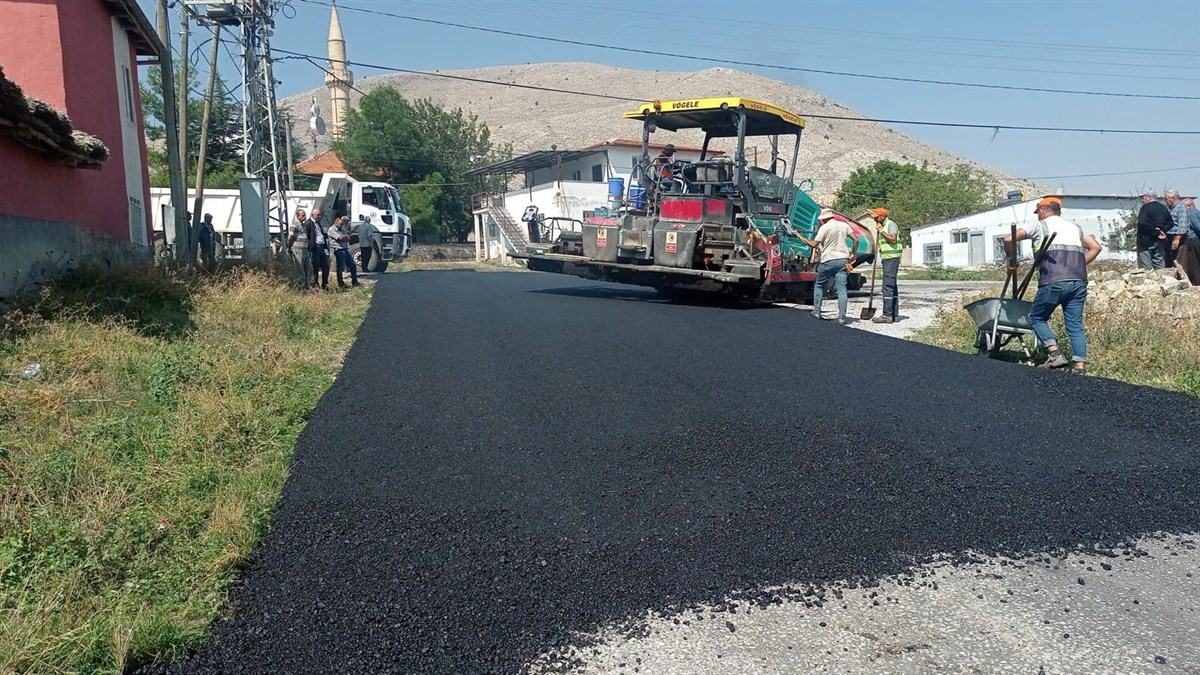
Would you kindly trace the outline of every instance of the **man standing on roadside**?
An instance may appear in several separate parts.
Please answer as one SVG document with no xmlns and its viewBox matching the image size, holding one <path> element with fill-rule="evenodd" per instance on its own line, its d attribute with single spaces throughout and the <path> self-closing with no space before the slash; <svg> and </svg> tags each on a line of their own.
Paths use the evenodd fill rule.
<svg viewBox="0 0 1200 675">
<path fill-rule="evenodd" d="M 1045 197 L 1034 208 L 1039 220 L 1028 233 L 1024 228 L 1016 231 L 1017 240 L 1032 239 L 1034 251 L 1039 250 L 1046 239 L 1053 234 L 1054 240 L 1040 262 L 1038 272 L 1038 290 L 1034 297 L 1029 313 L 1033 331 L 1048 350 L 1048 360 L 1039 367 L 1046 368 L 1060 368 L 1071 364 L 1059 348 L 1053 331 L 1047 323 L 1056 307 L 1062 306 L 1066 332 L 1071 345 L 1074 374 L 1086 375 L 1087 345 L 1084 330 L 1084 311 L 1088 291 L 1086 267 L 1100 254 L 1102 247 L 1093 235 L 1085 235 L 1079 226 L 1061 217 L 1062 200 L 1057 197 Z M 1010 235 L 1005 237 L 1004 248 L 1010 256 L 1016 243 Z M 1015 274 L 1016 268 L 1009 268 L 1010 273 Z"/>
<path fill-rule="evenodd" d="M 1142 206 L 1138 212 L 1136 228 L 1136 241 L 1138 265 L 1142 269 L 1161 269 L 1165 267 L 1165 244 L 1166 234 L 1173 226 L 1170 210 L 1163 204 L 1157 201 L 1153 192 L 1148 191 L 1141 196 Z"/>
<path fill-rule="evenodd" d="M 1200 209 L 1197 209 L 1193 198 L 1188 198 L 1182 201 L 1187 209 L 1189 219 L 1187 232 L 1178 253 L 1178 258 L 1192 286 L 1200 286 Z"/>
<path fill-rule="evenodd" d="M 1186 236 L 1189 225 L 1188 211 L 1179 194 L 1176 190 L 1167 190 L 1164 194 L 1166 205 L 1170 210 L 1172 226 L 1167 232 L 1167 238 L 1164 242 L 1164 259 L 1166 268 L 1173 267 L 1177 256 Z"/>
<path fill-rule="evenodd" d="M 319 285 L 324 290 L 328 290 L 328 284 L 330 269 L 329 253 L 330 249 L 326 236 L 325 228 L 322 223 L 322 210 L 318 207 L 314 207 L 311 214 L 311 219 L 314 226 L 314 239 L 312 249 L 314 276 L 314 286 Z"/>
<path fill-rule="evenodd" d="M 313 271 L 310 244 L 315 235 L 312 221 L 307 218 L 307 214 L 304 209 L 297 209 L 294 220 L 290 227 L 287 243 L 298 278 L 297 285 L 300 290 L 308 291 L 310 287 L 309 279 Z"/>
<path fill-rule="evenodd" d="M 876 224 L 876 251 L 883 269 L 882 294 L 882 313 L 872 321 L 876 323 L 892 323 L 899 320 L 898 307 L 898 272 L 904 246 L 899 241 L 898 226 L 888 218 L 888 209 L 880 207 L 873 210 L 872 217 Z"/>
<path fill-rule="evenodd" d="M 340 289 L 346 288 L 343 273 L 348 267 L 352 282 L 352 286 L 360 286 L 355 266 L 350 251 L 349 244 L 351 236 L 356 228 L 352 228 L 347 218 L 343 217 L 336 219 L 328 231 L 329 239 L 333 242 L 336 259 L 336 274 L 337 284 Z"/>
<path fill-rule="evenodd" d="M 809 246 L 819 250 L 819 263 L 817 277 L 815 283 L 812 315 L 822 319 L 821 306 L 823 301 L 824 287 L 831 278 L 835 280 L 838 297 L 838 313 L 836 321 L 839 325 L 845 325 L 848 301 L 847 288 L 848 267 L 852 267 L 855 260 L 855 251 L 858 247 L 858 239 L 848 224 L 837 219 L 832 209 L 823 209 L 817 218 L 820 225 L 814 239 L 809 239 L 800 234 L 798 238 Z"/>
<path fill-rule="evenodd" d="M 215 267 L 215 229 L 213 225 L 211 214 L 204 214 L 198 233 L 198 238 L 200 251 L 202 262 L 206 269 L 212 271 Z"/>
<path fill-rule="evenodd" d="M 374 235 L 377 231 L 372 222 L 371 214 L 364 214 L 362 217 L 362 222 L 358 228 L 359 247 L 361 266 L 361 271 L 368 272 L 370 263 L 373 253 L 373 241 Z"/>
</svg>

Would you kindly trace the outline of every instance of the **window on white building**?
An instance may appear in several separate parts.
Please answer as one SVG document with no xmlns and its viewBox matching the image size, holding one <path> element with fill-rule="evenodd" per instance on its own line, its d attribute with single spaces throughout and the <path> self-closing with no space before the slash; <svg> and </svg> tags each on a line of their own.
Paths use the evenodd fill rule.
<svg viewBox="0 0 1200 675">
<path fill-rule="evenodd" d="M 582 175 L 580 171 L 576 171 L 572 173 L 572 177 L 570 180 L 578 182 L 582 180 L 580 175 Z"/>
<path fill-rule="evenodd" d="M 924 262 L 926 265 L 937 264 L 941 264 L 943 261 L 943 248 L 941 244 L 926 244 L 923 249 L 924 253 Z"/>
<path fill-rule="evenodd" d="M 952 243 L 968 243 L 968 234 L 965 230 L 963 231 L 958 231 L 952 232 Z"/>
<path fill-rule="evenodd" d="M 1005 235 L 1002 235 L 994 237 L 994 256 L 993 260 L 998 262 L 1004 260 L 1006 256 L 1004 245 Z"/>
<path fill-rule="evenodd" d="M 597 164 L 592 166 L 592 182 L 603 182 L 604 179 L 603 174 L 603 165 Z"/>
</svg>

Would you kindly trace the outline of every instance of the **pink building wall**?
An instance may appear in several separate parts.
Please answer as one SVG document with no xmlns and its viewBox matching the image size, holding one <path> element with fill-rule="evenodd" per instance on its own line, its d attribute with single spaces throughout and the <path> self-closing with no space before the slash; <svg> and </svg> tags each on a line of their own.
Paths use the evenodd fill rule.
<svg viewBox="0 0 1200 675">
<path fill-rule="evenodd" d="M 73 168 L 44 160 L 39 154 L 0 134 L 0 166 L 4 167 L 0 181 L 0 213 L 71 224 L 124 241 L 130 241 L 129 204 L 125 176 L 121 123 L 123 111 L 117 81 L 111 15 L 103 0 L 0 0 L 0 59 L 7 77 L 20 85 L 26 94 L 41 99 L 67 115 L 75 128 L 100 138 L 111 153 L 99 170 Z M 151 224 L 145 141 L 139 143 L 144 190 L 143 200 L 147 232 Z M 131 45 L 128 59 L 136 82 L 136 55 Z M 134 93 L 138 129 L 142 129 L 141 105 Z"/>
</svg>

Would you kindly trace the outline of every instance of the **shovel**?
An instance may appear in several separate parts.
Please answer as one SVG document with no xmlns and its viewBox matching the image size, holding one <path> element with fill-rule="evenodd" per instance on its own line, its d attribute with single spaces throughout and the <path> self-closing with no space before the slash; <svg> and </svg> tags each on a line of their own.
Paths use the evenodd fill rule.
<svg viewBox="0 0 1200 675">
<path fill-rule="evenodd" d="M 873 260 L 870 293 L 868 306 L 860 310 L 860 320 L 871 320 L 875 315 L 877 310 L 873 307 L 874 291 L 876 276 L 876 272 L 879 258 L 877 248 Z"/>
</svg>

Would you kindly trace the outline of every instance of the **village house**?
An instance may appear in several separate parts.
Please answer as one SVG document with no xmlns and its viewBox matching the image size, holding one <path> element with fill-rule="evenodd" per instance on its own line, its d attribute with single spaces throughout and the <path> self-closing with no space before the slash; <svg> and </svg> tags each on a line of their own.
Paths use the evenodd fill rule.
<svg viewBox="0 0 1200 675">
<path fill-rule="evenodd" d="M 157 58 L 162 48 L 152 27 L 135 0 L 0 0 L 0 243 L 0 297 L 10 296 L 23 286 L 48 279 L 88 261 L 107 268 L 147 258 L 150 222 L 147 158 L 137 67 Z"/>
<path fill-rule="evenodd" d="M 983 211 L 914 228 L 911 232 L 912 264 L 920 266 L 934 265 L 965 268 L 1002 264 L 1004 260 L 1003 238 L 1011 234 L 1012 224 L 1028 231 L 1038 221 L 1033 209 L 1040 199 L 1040 194 L 1036 199 L 1020 200 Z M 1092 234 L 1102 243 L 1121 226 L 1131 212 L 1136 212 L 1140 204 L 1136 197 L 1105 195 L 1068 195 L 1056 195 L 1063 200 L 1062 217 L 1080 226 L 1085 234 Z M 1115 250 L 1106 245 L 1101 258 L 1133 259 L 1133 252 Z M 1029 240 L 1022 242 L 1021 256 L 1033 257 Z"/>
<path fill-rule="evenodd" d="M 541 217 L 560 217 L 581 220 L 595 211 L 609 206 L 613 180 L 618 181 L 622 194 L 629 190 L 631 174 L 642 153 L 640 141 L 614 137 L 576 150 L 552 149 L 532 152 L 467 172 L 468 180 L 499 176 L 506 187 L 512 178 L 520 178 L 520 188 L 477 195 L 475 214 L 475 240 L 478 260 L 507 260 L 509 255 L 523 249 L 528 237 L 528 227 L 521 219 L 527 207 L 536 206 Z M 676 145 L 676 160 L 698 161 L 702 148 Z M 652 159 L 667 144 L 651 142 L 649 146 Z M 724 152 L 709 150 L 709 157 L 722 157 Z"/>
</svg>

